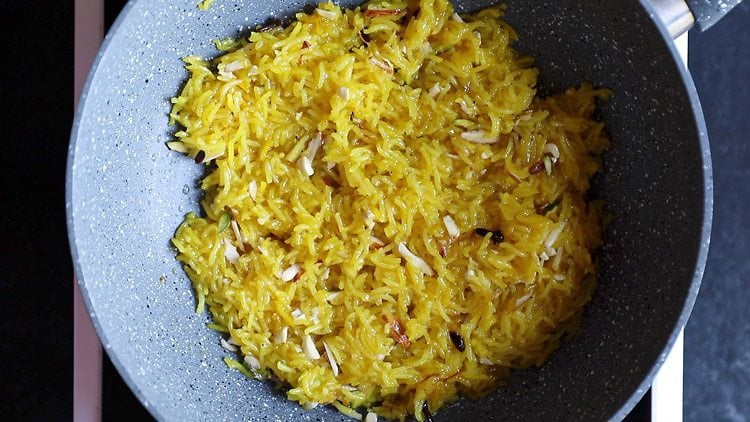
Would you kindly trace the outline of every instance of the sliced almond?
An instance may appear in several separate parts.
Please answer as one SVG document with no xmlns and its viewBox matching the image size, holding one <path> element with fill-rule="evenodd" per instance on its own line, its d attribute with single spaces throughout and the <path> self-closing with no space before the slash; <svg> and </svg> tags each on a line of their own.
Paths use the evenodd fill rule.
<svg viewBox="0 0 750 422">
<path fill-rule="evenodd" d="M 451 240 L 454 240 L 460 236 L 460 231 L 457 225 L 453 219 L 450 215 L 443 216 L 443 221 L 447 231 Z"/>
<path fill-rule="evenodd" d="M 302 343 L 302 348 L 306 356 L 311 359 L 316 360 L 320 358 L 320 355 L 311 336 L 307 334 L 303 336 Z"/>
<path fill-rule="evenodd" d="M 560 224 L 557 227 L 550 231 L 550 232 L 544 242 L 544 244 L 545 248 L 552 247 L 559 237 L 563 230 L 565 226 L 564 222 Z"/>
<path fill-rule="evenodd" d="M 232 72 L 246 68 L 245 64 L 240 61 L 234 61 L 229 63 L 228 63 L 223 66 L 223 70 L 226 72 Z"/>
<path fill-rule="evenodd" d="M 330 366 L 335 377 L 339 375 L 339 367 L 332 352 L 330 348 L 325 341 L 322 341 Z"/>
<path fill-rule="evenodd" d="M 258 359 L 251 355 L 245 355 L 244 360 L 247 365 L 254 370 L 258 371 L 261 367 L 261 365 Z"/>
<path fill-rule="evenodd" d="M 298 169 L 304 174 L 309 177 L 313 175 L 314 174 L 314 170 L 312 166 L 312 162 L 307 156 L 303 156 L 298 159 L 297 164 Z"/>
<path fill-rule="evenodd" d="M 515 307 L 516 309 L 520 307 L 530 299 L 531 299 L 532 295 L 533 294 L 529 293 L 516 299 L 515 303 Z"/>
<path fill-rule="evenodd" d="M 554 271 L 558 271 L 561 263 L 563 252 L 563 246 L 561 246 L 557 248 L 555 256 L 553 261 L 552 262 L 552 268 Z"/>
<path fill-rule="evenodd" d="M 226 340 L 222 337 L 220 340 L 221 347 L 230 352 L 235 353 L 239 350 L 238 349 L 237 347 L 231 344 Z"/>
<path fill-rule="evenodd" d="M 284 282 L 288 282 L 292 280 L 302 271 L 302 267 L 298 264 L 294 264 L 283 271 L 279 274 L 279 278 Z"/>
<path fill-rule="evenodd" d="M 252 180 L 248 185 L 248 192 L 252 200 L 254 201 L 257 199 L 258 187 L 256 180 Z"/>
<path fill-rule="evenodd" d="M 316 8 L 316 13 L 321 16 L 327 19 L 336 19 L 339 15 L 334 11 L 327 10 L 319 8 Z"/>
<path fill-rule="evenodd" d="M 282 344 L 287 342 L 288 337 L 288 333 L 289 327 L 285 326 L 279 330 L 274 337 L 274 343 L 278 344 Z"/>
<path fill-rule="evenodd" d="M 550 154 L 553 160 L 553 162 L 555 162 L 559 159 L 560 155 L 560 153 L 559 149 L 556 144 L 550 143 L 546 143 L 543 149 L 543 152 L 546 153 Z"/>
<path fill-rule="evenodd" d="M 167 142 L 167 146 L 170 150 L 182 153 L 186 153 L 189 151 L 188 150 L 184 143 L 180 141 L 169 141 L 171 142 Z"/>
<path fill-rule="evenodd" d="M 476 130 L 474 131 L 462 132 L 461 136 L 463 139 L 473 143 L 482 144 L 491 144 L 499 142 L 499 137 L 491 137 L 486 131 L 482 130 Z"/>
<path fill-rule="evenodd" d="M 394 68 L 392 64 L 386 59 L 382 59 L 382 60 L 375 57 L 370 57 L 369 61 L 374 65 L 382 69 L 388 73 L 391 74 L 395 73 L 394 72 Z"/>
<path fill-rule="evenodd" d="M 398 244 L 398 250 L 401 255 L 405 260 L 413 265 L 420 270 L 425 274 L 429 276 L 434 276 L 434 271 L 425 260 L 411 252 L 403 242 Z"/>
<path fill-rule="evenodd" d="M 233 264 L 237 262 L 240 256 L 237 250 L 231 243 L 228 239 L 225 238 L 224 241 L 225 246 L 224 253 L 225 258 Z"/>
<path fill-rule="evenodd" d="M 429 89 L 428 94 L 429 96 L 434 98 L 435 97 L 442 91 L 442 89 L 439 83 L 436 83 Z"/>
<path fill-rule="evenodd" d="M 338 96 L 344 100 L 347 100 L 349 97 L 349 88 L 345 87 L 340 87 L 338 91 Z"/>
</svg>

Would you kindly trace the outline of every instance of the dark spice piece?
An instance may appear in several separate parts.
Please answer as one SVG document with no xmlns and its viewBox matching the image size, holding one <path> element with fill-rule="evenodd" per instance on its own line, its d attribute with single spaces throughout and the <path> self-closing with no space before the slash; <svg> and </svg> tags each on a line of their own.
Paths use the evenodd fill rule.
<svg viewBox="0 0 750 422">
<path fill-rule="evenodd" d="M 399 20 L 399 24 L 404 25 L 408 25 L 409 21 L 413 19 L 417 19 L 421 9 L 418 5 L 416 8 L 409 13 L 406 14 Z"/>
<path fill-rule="evenodd" d="M 447 247 L 443 244 L 442 243 L 439 247 L 439 254 L 442 258 L 446 258 L 447 256 Z"/>
<path fill-rule="evenodd" d="M 533 175 L 538 173 L 544 170 L 545 166 L 543 162 L 541 161 L 535 164 L 529 168 L 529 173 Z"/>
<path fill-rule="evenodd" d="M 299 271 L 294 277 L 292 281 L 295 282 L 296 282 L 301 278 L 304 273 L 304 269 L 303 271 Z"/>
<path fill-rule="evenodd" d="M 303 12 L 309 15 L 315 13 L 315 8 L 316 10 L 317 6 L 315 3 L 309 3 L 304 6 L 303 7 Z"/>
<path fill-rule="evenodd" d="M 501 230 L 491 230 L 484 228 L 475 228 L 475 234 L 483 237 L 488 234 L 492 234 L 490 240 L 496 244 L 500 243 L 504 241 L 504 236 Z"/>
<path fill-rule="evenodd" d="M 194 159 L 194 160 L 196 164 L 202 164 L 206 157 L 206 153 L 202 150 L 199 150 Z"/>
<path fill-rule="evenodd" d="M 359 32 L 359 36 L 365 45 L 369 45 L 369 44 L 371 40 L 370 35 L 364 32 L 364 30 L 362 30 Z"/>
<path fill-rule="evenodd" d="M 422 412 L 424 420 L 424 422 L 433 422 L 432 415 L 429 409 L 427 402 L 424 402 L 422 408 Z"/>
<path fill-rule="evenodd" d="M 546 214 L 556 208 L 562 202 L 562 198 L 558 198 L 556 199 L 545 206 L 540 214 Z M 588 202 L 585 204 L 588 205 Z"/>
<path fill-rule="evenodd" d="M 280 18 L 272 17 L 268 19 L 267 19 L 258 30 L 260 32 L 266 32 L 279 27 L 283 27 L 284 26 L 284 22 Z"/>
<path fill-rule="evenodd" d="M 454 331 L 450 331 L 449 336 L 454 345 L 460 352 L 464 352 L 465 348 L 465 343 L 463 338 L 462 337 L 458 332 Z"/>
<path fill-rule="evenodd" d="M 324 175 L 322 178 L 323 182 L 328 186 L 330 186 L 334 188 L 338 188 L 339 187 L 339 183 L 332 177 L 328 175 Z"/>
<path fill-rule="evenodd" d="M 307 49 L 310 48 L 311 44 L 306 40 L 304 40 L 302 46 L 303 49 Z"/>
</svg>

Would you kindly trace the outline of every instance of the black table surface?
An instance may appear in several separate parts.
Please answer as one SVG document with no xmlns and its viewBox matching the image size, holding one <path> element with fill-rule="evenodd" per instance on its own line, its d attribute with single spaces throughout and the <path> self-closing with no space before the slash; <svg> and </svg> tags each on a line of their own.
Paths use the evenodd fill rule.
<svg viewBox="0 0 750 422">
<path fill-rule="evenodd" d="M 0 109 L 6 173 L 2 179 L 0 226 L 0 293 L 3 317 L 0 321 L 0 415 L 22 420 L 68 420 L 72 414 L 72 271 L 65 228 L 64 205 L 65 156 L 72 119 L 73 75 L 73 2 L 41 1 L 5 3 L 0 23 L 15 36 L 5 40 L 4 66 L 0 66 Z M 702 101 L 712 147 L 715 189 L 714 225 L 707 267 L 702 287 L 685 334 L 684 415 L 687 421 L 724 420 L 739 421 L 750 420 L 750 288 L 750 258 L 750 186 L 748 182 L 750 159 L 750 2 L 743 3 L 706 34 L 691 33 L 689 53 L 691 70 Z M 150 420 L 105 356 L 103 372 L 103 420 Z M 124 4 L 124 0 L 104 0 L 108 26 Z M 648 420 L 648 395 L 628 419 L 635 421 Z"/>
</svg>

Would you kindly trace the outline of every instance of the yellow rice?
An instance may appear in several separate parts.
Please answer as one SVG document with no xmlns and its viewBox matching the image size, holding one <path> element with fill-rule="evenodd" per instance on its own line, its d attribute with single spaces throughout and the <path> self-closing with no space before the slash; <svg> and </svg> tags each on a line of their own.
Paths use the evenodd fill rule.
<svg viewBox="0 0 750 422">
<path fill-rule="evenodd" d="M 258 31 L 236 44 L 236 49 L 209 62 L 191 56 L 184 60 L 191 75 L 180 95 L 174 99 L 171 120 L 182 128 L 169 146 L 207 165 L 210 173 L 202 180 L 204 216 L 188 214 L 172 240 L 195 290 L 200 313 L 207 304 L 217 329 L 227 333 L 226 349 L 237 347 L 245 362 L 227 361 L 247 373 L 271 378 L 288 387 L 287 397 L 307 407 L 328 403 L 355 418 L 371 411 L 384 418 L 404 420 L 410 414 L 420 420 L 461 396 L 478 397 L 505 381 L 511 369 L 542 365 L 564 336 L 572 334 L 596 284 L 591 252 L 600 245 L 601 204 L 585 202 L 584 195 L 608 144 L 603 124 L 592 119 L 596 99 L 609 95 L 586 84 L 549 98 L 536 98 L 537 71 L 531 58 L 511 49 L 518 34 L 502 20 L 503 6 L 459 18 L 447 0 L 424 0 L 417 2 L 374 2 L 349 11 L 327 2 L 287 26 Z M 477 228 L 491 230 L 483 236 L 476 233 Z M 491 231 L 502 232 L 501 243 Z"/>
</svg>

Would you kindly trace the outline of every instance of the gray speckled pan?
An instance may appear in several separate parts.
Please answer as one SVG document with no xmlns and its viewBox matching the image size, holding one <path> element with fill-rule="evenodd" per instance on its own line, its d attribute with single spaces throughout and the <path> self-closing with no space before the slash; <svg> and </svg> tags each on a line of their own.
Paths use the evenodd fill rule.
<svg viewBox="0 0 750 422">
<path fill-rule="evenodd" d="M 586 311 L 580 335 L 562 347 L 543 368 L 515 372 L 508 386 L 481 400 L 463 400 L 440 411 L 434 420 L 595 420 L 623 418 L 644 393 L 688 317 L 698 291 L 708 246 L 712 205 L 711 163 L 703 119 L 692 80 L 683 68 L 664 28 L 656 23 L 650 3 L 637 1 L 509 0 L 508 19 L 522 35 L 518 50 L 534 55 L 541 70 L 541 91 L 549 94 L 586 81 L 615 89 L 616 95 L 601 108 L 614 142 L 596 188 L 617 216 L 607 231 L 598 291 Z M 196 9 L 197 0 L 134 0 L 127 5 L 107 37 L 85 87 L 72 132 L 67 177 L 67 207 L 70 241 L 81 290 L 104 347 L 126 381 L 155 417 L 168 420 L 202 420 L 305 421 L 346 419 L 328 407 L 306 412 L 261 382 L 251 381 L 224 366 L 218 334 L 206 328 L 207 316 L 197 316 L 190 282 L 174 258 L 169 239 L 187 211 L 198 211 L 200 166 L 165 147 L 172 129 L 168 128 L 169 99 L 176 94 L 187 76 L 180 58 L 189 54 L 216 56 L 211 40 L 241 34 L 273 15 L 283 17 L 302 9 L 302 1 L 219 0 L 206 12 Z M 492 5 L 493 1 L 457 1 L 461 12 Z M 358 2 L 341 1 L 346 7 Z"/>
</svg>

